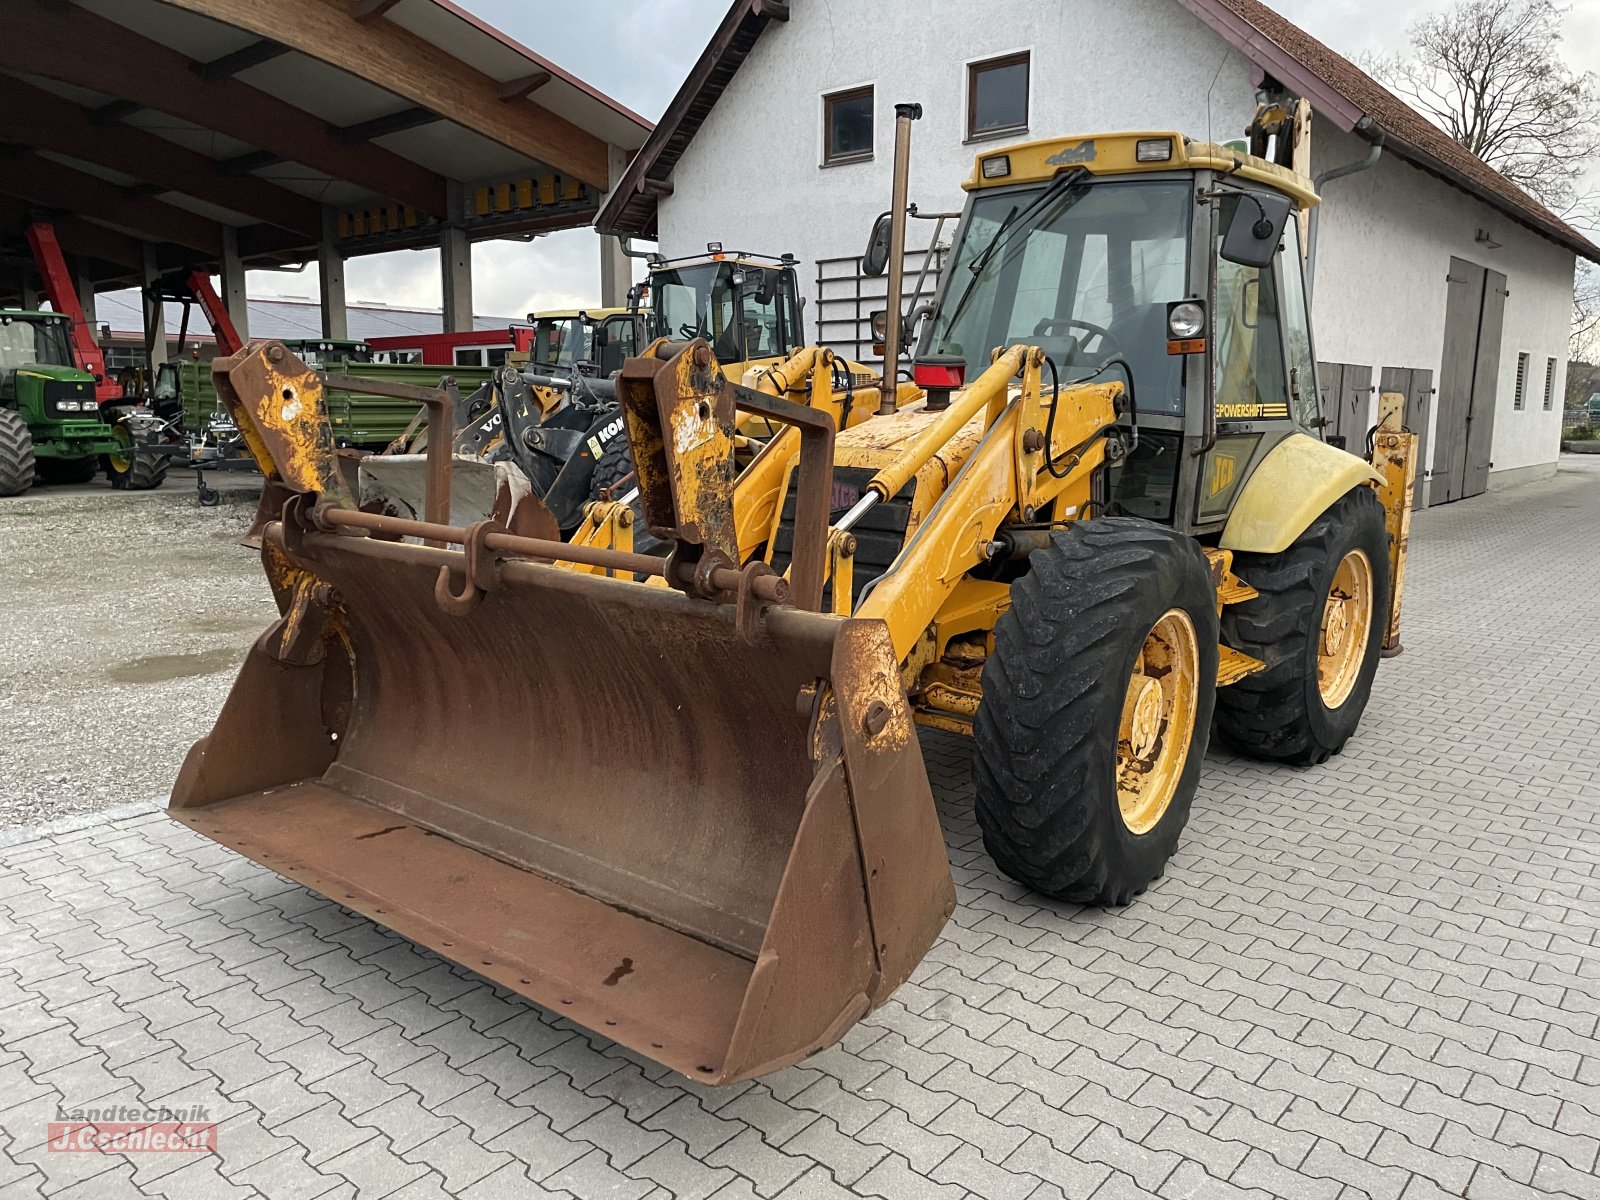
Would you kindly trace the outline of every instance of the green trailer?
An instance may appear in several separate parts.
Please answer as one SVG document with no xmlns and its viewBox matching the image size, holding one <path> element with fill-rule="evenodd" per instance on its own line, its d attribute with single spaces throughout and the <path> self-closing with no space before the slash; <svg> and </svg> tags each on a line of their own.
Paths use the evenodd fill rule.
<svg viewBox="0 0 1600 1200">
<path fill-rule="evenodd" d="M 96 377 L 73 364 L 67 318 L 58 313 L 21 310 L 0 311 L 0 496 L 18 495 L 32 486 L 36 477 L 49 482 L 88 482 L 97 473 L 102 459 L 129 451 L 115 427 L 103 420 L 95 394 Z"/>
<path fill-rule="evenodd" d="M 346 374 L 379 381 L 434 388 L 445 375 L 455 378 L 462 394 L 469 394 L 490 380 L 494 368 L 469 366 L 442 367 L 428 364 L 372 362 L 372 350 L 365 342 L 289 341 L 285 345 L 322 374 Z M 333 433 L 338 446 L 380 450 L 402 435 L 416 413 L 416 405 L 365 392 L 328 391 L 326 398 Z M 184 427 L 190 431 L 205 429 L 218 405 L 208 362 L 186 361 L 181 364 L 179 384 L 184 414 Z"/>
</svg>

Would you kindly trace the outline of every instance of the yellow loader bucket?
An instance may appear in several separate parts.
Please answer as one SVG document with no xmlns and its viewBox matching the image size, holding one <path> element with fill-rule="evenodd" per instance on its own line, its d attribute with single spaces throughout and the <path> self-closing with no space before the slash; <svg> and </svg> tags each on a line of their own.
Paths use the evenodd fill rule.
<svg viewBox="0 0 1600 1200">
<path fill-rule="evenodd" d="M 696 1079 L 722 1084 L 772 1071 L 831 1044 L 912 972 L 953 908 L 953 889 L 925 771 L 885 626 L 783 606 L 784 581 L 762 568 L 652 559 L 516 536 L 487 520 L 466 529 L 359 512 L 299 492 L 265 528 L 263 550 L 285 614 L 254 646 L 211 734 L 190 750 L 171 799 L 171 815 L 192 828 L 544 1006 Z M 565 552 L 629 573 L 666 575 L 670 588 L 555 566 Z M 652 375 L 635 392 L 670 391 L 671 382 Z M 220 376 L 253 366 L 225 359 Z M 315 378 L 295 382 L 303 399 Z"/>
</svg>

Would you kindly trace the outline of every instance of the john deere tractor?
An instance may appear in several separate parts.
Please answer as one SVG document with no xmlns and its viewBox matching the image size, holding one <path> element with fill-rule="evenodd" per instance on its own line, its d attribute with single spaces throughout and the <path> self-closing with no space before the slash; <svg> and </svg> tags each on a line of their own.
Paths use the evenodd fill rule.
<svg viewBox="0 0 1600 1200">
<path fill-rule="evenodd" d="M 95 476 L 102 457 L 128 453 L 111 425 L 102 420 L 93 375 L 75 366 L 68 339 L 68 319 L 58 312 L 0 311 L 0 497 L 21 494 L 34 484 L 36 476 L 48 482 L 87 482 Z"/>
</svg>

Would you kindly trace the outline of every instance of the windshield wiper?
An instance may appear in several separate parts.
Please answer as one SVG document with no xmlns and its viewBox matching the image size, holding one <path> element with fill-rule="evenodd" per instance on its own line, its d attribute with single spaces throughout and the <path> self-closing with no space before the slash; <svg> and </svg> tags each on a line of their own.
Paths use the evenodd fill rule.
<svg viewBox="0 0 1600 1200">
<path fill-rule="evenodd" d="M 1082 180 L 1088 173 L 1080 167 L 1058 175 L 1020 211 L 1014 205 L 983 250 L 970 261 L 969 266 L 972 276 L 945 322 L 946 330 L 952 330 L 971 298 L 986 266 L 990 260 L 1009 239 L 1005 237 L 1009 229 L 1022 227 L 1029 217 L 1073 184 Z"/>
</svg>

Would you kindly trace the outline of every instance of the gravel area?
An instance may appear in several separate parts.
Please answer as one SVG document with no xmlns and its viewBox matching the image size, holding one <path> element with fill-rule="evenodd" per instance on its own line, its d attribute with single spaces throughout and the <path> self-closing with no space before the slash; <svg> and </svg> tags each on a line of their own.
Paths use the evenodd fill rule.
<svg viewBox="0 0 1600 1200">
<path fill-rule="evenodd" d="M 224 495 L 219 507 L 199 508 L 189 476 L 175 473 L 161 490 L 139 493 L 113 492 L 103 480 L 77 487 L 37 487 L 23 496 L 0 499 L 0 813 L 0 829 L 165 796 L 190 744 L 208 731 L 249 644 L 276 613 L 255 552 L 238 544 L 254 514 L 259 477 L 208 476 Z"/>
</svg>

